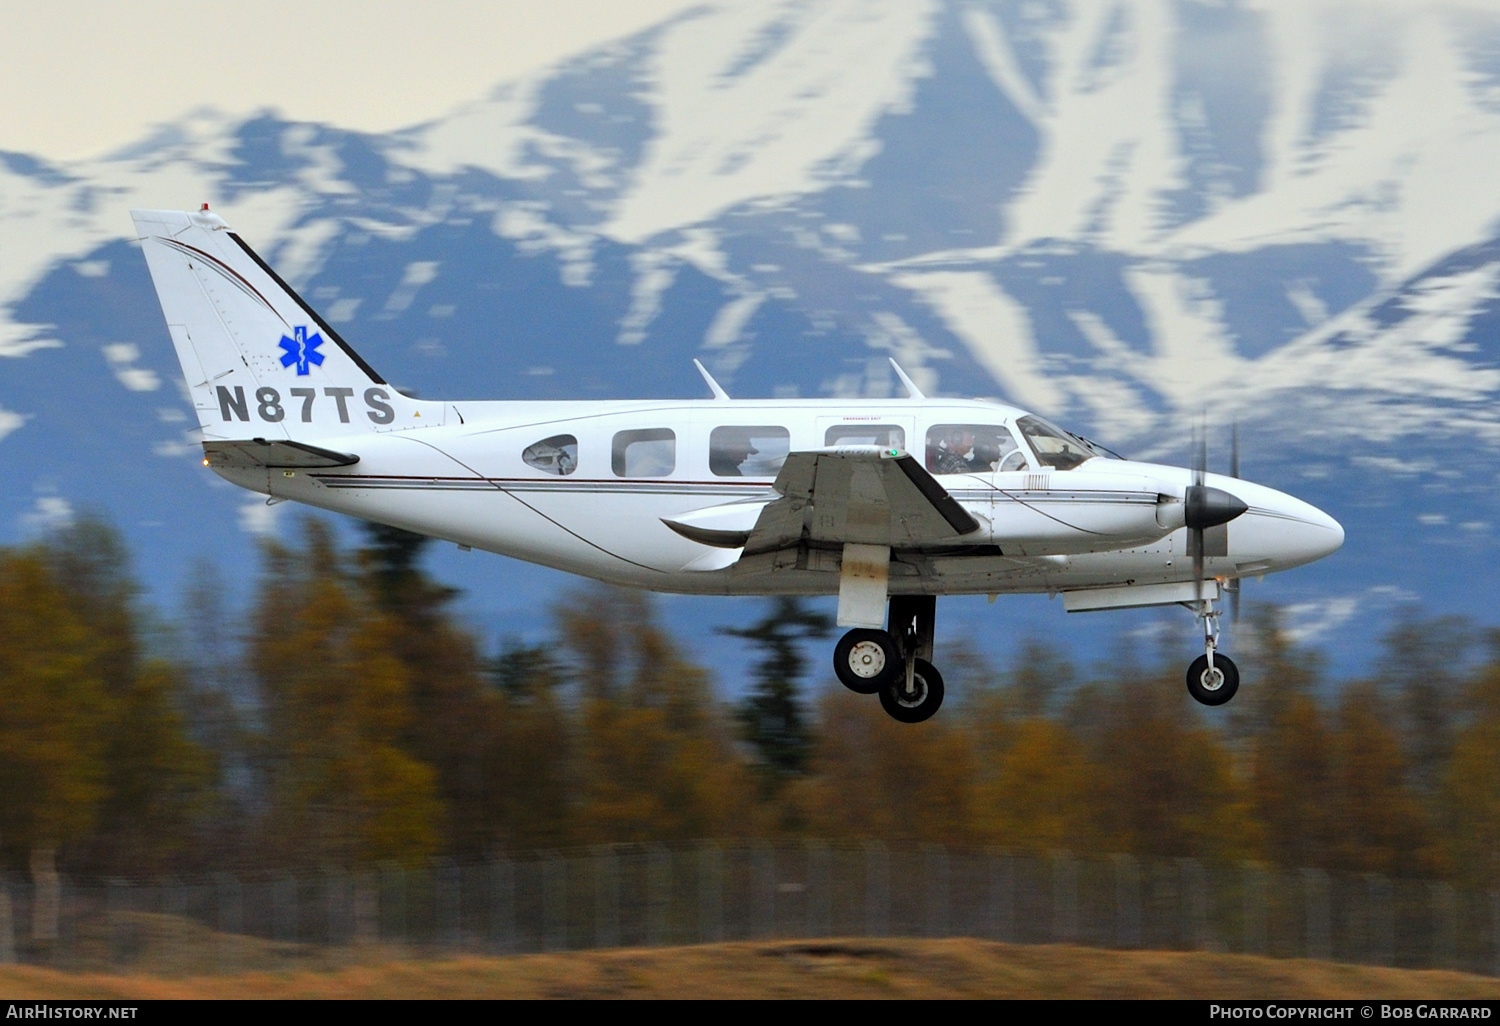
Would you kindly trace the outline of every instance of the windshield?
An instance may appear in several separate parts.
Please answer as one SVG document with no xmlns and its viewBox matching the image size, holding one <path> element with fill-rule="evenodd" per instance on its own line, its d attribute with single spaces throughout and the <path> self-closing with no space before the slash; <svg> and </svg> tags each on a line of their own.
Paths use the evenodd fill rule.
<svg viewBox="0 0 1500 1026">
<path fill-rule="evenodd" d="M 1066 431 L 1038 417 L 1028 415 L 1017 420 L 1017 426 L 1030 444 L 1040 462 L 1059 470 L 1069 470 L 1094 457 L 1121 459 L 1119 455 L 1082 437 Z"/>
</svg>

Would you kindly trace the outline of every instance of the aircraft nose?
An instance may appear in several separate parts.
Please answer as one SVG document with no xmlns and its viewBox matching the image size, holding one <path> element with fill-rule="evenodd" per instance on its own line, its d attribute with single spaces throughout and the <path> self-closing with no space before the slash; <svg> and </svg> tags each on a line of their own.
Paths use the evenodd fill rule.
<svg viewBox="0 0 1500 1026">
<path fill-rule="evenodd" d="M 1345 538 L 1344 528 L 1333 517 L 1315 506 L 1283 493 L 1275 493 L 1275 500 L 1264 507 L 1266 524 L 1273 539 L 1274 561 L 1282 568 L 1306 564 L 1330 555 L 1341 547 Z"/>
</svg>

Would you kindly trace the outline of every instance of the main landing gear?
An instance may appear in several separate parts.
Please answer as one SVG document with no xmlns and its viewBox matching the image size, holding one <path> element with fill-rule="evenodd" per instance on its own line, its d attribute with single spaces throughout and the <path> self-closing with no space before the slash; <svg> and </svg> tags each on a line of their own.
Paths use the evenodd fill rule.
<svg viewBox="0 0 1500 1026">
<path fill-rule="evenodd" d="M 889 599 L 888 630 L 856 628 L 844 635 L 835 648 L 834 661 L 836 674 L 843 685 L 858 694 L 878 694 L 882 706 L 889 716 L 901 722 L 916 723 L 929 719 L 941 705 L 944 694 L 943 679 L 931 662 L 936 596 L 894 596 Z"/>
<path fill-rule="evenodd" d="M 1205 653 L 1193 661 L 1187 672 L 1186 683 L 1189 693 L 1196 701 L 1209 706 L 1223 705 L 1233 698 L 1239 686 L 1239 673 L 1233 661 L 1228 657 L 1218 653 L 1218 619 L 1220 612 L 1208 598 L 1199 602 L 1195 611 L 1204 626 Z"/>
</svg>

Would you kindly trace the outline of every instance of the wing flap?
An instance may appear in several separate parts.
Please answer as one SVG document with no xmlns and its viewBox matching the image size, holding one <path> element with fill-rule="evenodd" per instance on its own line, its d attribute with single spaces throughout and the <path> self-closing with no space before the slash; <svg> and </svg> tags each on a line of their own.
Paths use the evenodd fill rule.
<svg viewBox="0 0 1500 1026">
<path fill-rule="evenodd" d="M 242 469 L 247 468 L 304 469 L 349 466 L 359 462 L 359 456 L 327 449 L 296 441 L 256 438 L 248 440 L 204 441 L 205 462 L 210 466 Z"/>
<path fill-rule="evenodd" d="M 935 479 L 928 471 L 919 464 L 909 453 L 894 460 L 908 479 L 959 535 L 968 534 L 978 529 L 980 525 Z"/>
</svg>

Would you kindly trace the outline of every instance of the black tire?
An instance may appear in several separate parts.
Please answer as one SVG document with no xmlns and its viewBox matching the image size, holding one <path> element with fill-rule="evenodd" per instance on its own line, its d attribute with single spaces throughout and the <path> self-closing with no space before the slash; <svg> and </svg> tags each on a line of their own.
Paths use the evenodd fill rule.
<svg viewBox="0 0 1500 1026">
<path fill-rule="evenodd" d="M 834 668 L 839 681 L 847 688 L 859 694 L 874 694 L 901 672 L 905 671 L 895 640 L 887 631 L 857 628 L 846 633 L 836 646 L 834 654 Z"/>
<path fill-rule="evenodd" d="M 1188 692 L 1199 703 L 1209 706 L 1223 705 L 1233 698 L 1239 686 L 1239 675 L 1236 665 L 1226 656 L 1216 653 L 1214 659 L 1215 674 L 1210 674 L 1207 656 L 1202 654 L 1189 667 L 1186 680 Z"/>
<path fill-rule="evenodd" d="M 932 664 L 922 659 L 915 659 L 913 680 L 917 695 L 909 697 L 905 694 L 905 682 L 904 665 L 896 680 L 881 688 L 879 693 L 882 706 L 888 715 L 902 723 L 919 723 L 931 718 L 938 710 L 942 703 L 944 695 L 943 678 Z"/>
</svg>

